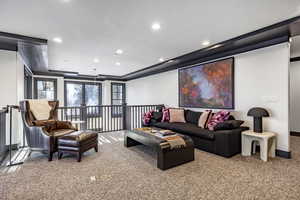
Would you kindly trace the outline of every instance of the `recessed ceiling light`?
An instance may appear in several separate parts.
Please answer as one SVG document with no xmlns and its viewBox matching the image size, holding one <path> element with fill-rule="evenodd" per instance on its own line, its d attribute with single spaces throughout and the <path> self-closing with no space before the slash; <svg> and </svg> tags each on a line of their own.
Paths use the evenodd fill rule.
<svg viewBox="0 0 300 200">
<path fill-rule="evenodd" d="M 210 44 L 211 43 L 207 40 L 205 41 L 203 41 L 202 44 L 204 46 L 206 46 Z"/>
<path fill-rule="evenodd" d="M 123 54 L 123 50 L 121 49 L 117 49 L 115 53 L 118 55 L 119 55 Z"/>
<path fill-rule="evenodd" d="M 94 58 L 93 62 L 94 60 L 94 63 L 99 63 L 99 59 L 98 58 Z"/>
<path fill-rule="evenodd" d="M 59 37 L 55 37 L 54 39 L 53 37 L 53 41 L 57 43 L 62 43 L 62 39 Z"/>
<path fill-rule="evenodd" d="M 161 27 L 160 23 L 155 22 L 155 23 L 152 24 L 152 30 L 156 31 L 160 29 Z"/>
<path fill-rule="evenodd" d="M 118 66 L 120 66 L 122 64 L 119 62 L 114 63 Z"/>
<path fill-rule="evenodd" d="M 164 58 L 159 58 L 159 61 L 162 62 L 164 61 Z"/>
</svg>

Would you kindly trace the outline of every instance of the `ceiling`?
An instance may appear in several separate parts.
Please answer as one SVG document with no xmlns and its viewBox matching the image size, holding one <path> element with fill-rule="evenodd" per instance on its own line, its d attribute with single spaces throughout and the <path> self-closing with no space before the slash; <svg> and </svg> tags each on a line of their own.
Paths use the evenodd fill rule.
<svg viewBox="0 0 300 200">
<path fill-rule="evenodd" d="M 208 40 L 213 44 L 238 36 L 295 16 L 300 15 L 300 0 L 294 0 L 283 1 L 279 0 L 228 0 L 224 1 L 212 0 L 189 0 L 185 1 L 175 0 L 128 0 L 124 1 L 116 0 L 28 0 L 24 1 L 14 0 L 0 0 L 0 31 L 15 33 L 35 37 L 48 39 L 49 69 L 75 71 L 80 73 L 93 75 L 98 74 L 123 75 L 158 63 L 161 56 L 166 59 L 179 56 L 186 53 L 203 48 L 202 42 Z M 158 22 L 162 25 L 160 31 L 154 31 L 150 28 L 153 22 Z M 52 42 L 55 37 L 62 37 L 63 43 Z M 115 55 L 116 49 L 121 49 L 125 52 L 121 55 Z M 100 59 L 98 63 L 92 62 L 96 58 Z M 115 62 L 120 62 L 120 66 L 116 66 Z M 96 72 L 92 69 L 96 68 Z"/>
</svg>

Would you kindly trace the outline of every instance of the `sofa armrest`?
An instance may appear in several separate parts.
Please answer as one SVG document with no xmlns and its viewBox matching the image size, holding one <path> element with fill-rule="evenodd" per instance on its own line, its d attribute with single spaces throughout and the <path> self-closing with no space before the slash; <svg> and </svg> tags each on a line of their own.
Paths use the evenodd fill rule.
<svg viewBox="0 0 300 200">
<path fill-rule="evenodd" d="M 242 127 L 238 128 L 230 130 L 225 130 L 215 131 L 215 150 L 216 154 L 221 155 L 226 157 L 230 157 L 234 155 L 239 154 L 241 151 L 241 133 L 246 130 L 250 130 L 249 129 L 248 127 Z"/>
<path fill-rule="evenodd" d="M 142 123 L 142 127 L 150 127 L 159 122 L 161 122 L 154 119 L 151 119 L 150 123 L 148 124 L 144 124 L 143 120 Z"/>
</svg>

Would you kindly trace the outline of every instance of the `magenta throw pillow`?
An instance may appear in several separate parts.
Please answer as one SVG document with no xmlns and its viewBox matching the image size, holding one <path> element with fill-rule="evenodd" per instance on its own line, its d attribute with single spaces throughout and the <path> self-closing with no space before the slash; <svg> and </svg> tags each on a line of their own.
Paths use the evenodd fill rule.
<svg viewBox="0 0 300 200">
<path fill-rule="evenodd" d="M 162 112 L 163 112 L 162 122 L 169 122 L 170 121 L 170 117 L 169 108 L 164 108 Z"/>
<path fill-rule="evenodd" d="M 145 113 L 144 113 L 143 117 L 143 121 L 144 125 L 149 125 L 154 111 L 152 110 L 150 111 L 149 111 Z"/>
<path fill-rule="evenodd" d="M 208 127 L 209 130 L 214 130 L 214 128 L 217 124 L 225 121 L 229 118 L 230 114 L 230 112 L 225 110 L 221 110 L 223 111 L 220 111 L 213 115 L 209 122 L 208 123 L 207 127 Z"/>
</svg>

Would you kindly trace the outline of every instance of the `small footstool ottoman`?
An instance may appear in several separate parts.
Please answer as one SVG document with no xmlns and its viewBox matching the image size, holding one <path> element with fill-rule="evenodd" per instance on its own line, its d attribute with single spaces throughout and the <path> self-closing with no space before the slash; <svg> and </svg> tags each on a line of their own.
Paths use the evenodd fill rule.
<svg viewBox="0 0 300 200">
<path fill-rule="evenodd" d="M 64 152 L 72 153 L 77 154 L 77 161 L 79 162 L 81 161 L 81 157 L 83 153 L 93 148 L 94 148 L 97 153 L 98 151 L 98 136 L 97 132 L 84 130 L 82 131 L 77 131 L 67 135 L 63 136 L 58 139 L 58 159 L 61 159 Z"/>
</svg>

